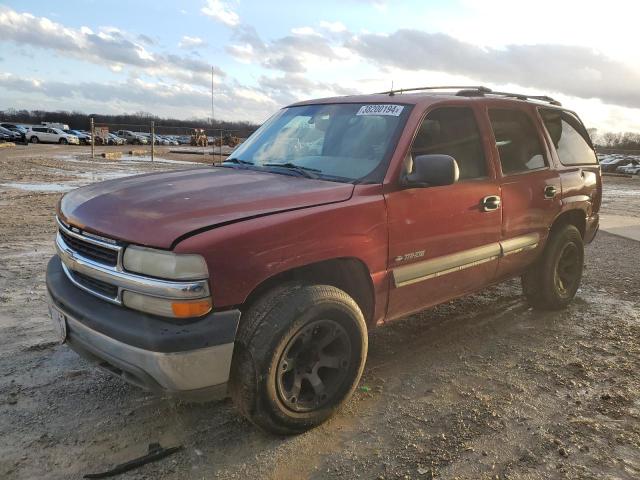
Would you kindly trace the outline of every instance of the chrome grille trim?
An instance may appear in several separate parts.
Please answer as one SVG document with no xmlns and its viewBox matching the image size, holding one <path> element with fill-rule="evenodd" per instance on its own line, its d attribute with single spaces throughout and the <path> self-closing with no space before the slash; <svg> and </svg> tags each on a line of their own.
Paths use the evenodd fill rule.
<svg viewBox="0 0 640 480">
<path fill-rule="evenodd" d="M 124 247 L 120 245 L 117 245 L 115 240 L 105 238 L 94 234 L 84 233 L 78 233 L 63 222 L 56 216 L 56 221 L 60 230 L 62 230 L 65 234 L 84 242 L 106 249 L 111 250 L 116 253 L 117 258 L 116 267 L 118 270 L 122 270 L 122 259 Z"/>
<path fill-rule="evenodd" d="M 175 300 L 204 298 L 210 295 L 208 280 L 180 281 L 163 280 L 144 276 L 125 271 L 122 267 L 123 246 L 107 244 L 103 241 L 87 237 L 72 231 L 58 220 L 58 224 L 63 228 L 65 233 L 79 238 L 79 239 L 104 246 L 108 245 L 110 249 L 118 250 L 118 261 L 115 267 L 107 265 L 86 257 L 71 248 L 65 241 L 60 232 L 57 233 L 55 244 L 57 252 L 62 262 L 65 273 L 71 282 L 79 288 L 97 297 L 115 304 L 122 305 L 122 291 L 125 290 L 151 296 Z M 116 298 L 111 298 L 84 285 L 74 278 L 73 272 L 116 286 L 118 293 Z"/>
</svg>

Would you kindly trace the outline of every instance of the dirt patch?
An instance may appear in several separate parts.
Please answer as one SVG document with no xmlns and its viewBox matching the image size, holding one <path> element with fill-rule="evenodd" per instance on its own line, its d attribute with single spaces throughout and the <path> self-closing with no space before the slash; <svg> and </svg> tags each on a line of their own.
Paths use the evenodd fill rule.
<svg viewBox="0 0 640 480">
<path fill-rule="evenodd" d="M 44 478 L 59 479 L 79 478 L 144 454 L 149 443 L 157 441 L 165 446 L 184 445 L 185 449 L 171 457 L 118 477 L 125 479 L 267 478 L 272 479 L 327 478 L 403 478 L 634 479 L 640 477 L 640 282 L 639 243 L 602 233 L 587 249 L 584 283 L 575 302 L 566 311 L 546 313 L 533 311 L 522 301 L 519 283 L 514 280 L 373 331 L 366 371 L 356 395 L 334 419 L 317 429 L 297 437 L 279 438 L 262 433 L 237 415 L 229 401 L 192 405 L 152 396 L 98 371 L 67 348 L 54 343 L 54 332 L 45 309 L 44 266 L 53 253 L 54 209 L 60 194 L 0 187 L 0 293 L 0 477 L 10 479 Z M 1 152 L 2 183 L 49 183 L 90 182 L 118 172 L 124 175 L 159 169 L 182 168 L 186 165 L 88 161 L 83 157 L 56 158 L 70 149 L 6 158 L 18 152 L 19 147 Z M 630 215 L 638 211 L 639 181 L 606 178 L 604 211 Z"/>
</svg>

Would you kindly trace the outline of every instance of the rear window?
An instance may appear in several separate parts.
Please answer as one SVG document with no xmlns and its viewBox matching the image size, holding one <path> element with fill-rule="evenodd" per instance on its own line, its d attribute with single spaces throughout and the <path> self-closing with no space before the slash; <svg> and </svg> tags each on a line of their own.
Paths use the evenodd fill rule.
<svg viewBox="0 0 640 480">
<path fill-rule="evenodd" d="M 576 117 L 565 111 L 553 109 L 540 109 L 539 111 L 553 144 L 557 152 L 560 162 L 564 165 L 597 164 L 597 158 L 595 153 L 590 144 L 588 134 Z"/>
</svg>

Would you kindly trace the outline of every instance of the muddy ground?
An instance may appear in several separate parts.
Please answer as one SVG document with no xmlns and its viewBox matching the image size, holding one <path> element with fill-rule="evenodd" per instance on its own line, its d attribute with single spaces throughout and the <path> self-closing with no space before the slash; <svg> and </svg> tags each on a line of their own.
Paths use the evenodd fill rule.
<svg viewBox="0 0 640 480">
<path fill-rule="evenodd" d="M 547 313 L 534 312 L 523 302 L 518 281 L 512 281 L 380 328 L 371 334 L 367 367 L 357 394 L 336 417 L 318 429 L 296 437 L 282 438 L 262 433 L 237 415 L 229 401 L 192 405 L 155 397 L 96 370 L 65 346 L 58 345 L 45 306 L 44 268 L 53 251 L 53 211 L 61 191 L 42 192 L 45 183 L 61 190 L 95 180 L 156 169 L 183 168 L 186 164 L 137 161 L 93 162 L 67 147 L 38 146 L 0 151 L 0 237 L 0 479 L 74 479 L 91 472 L 99 472 L 144 453 L 149 443 L 157 441 L 166 446 L 183 445 L 184 449 L 173 456 L 118 477 L 125 479 L 248 479 L 351 478 L 536 479 L 638 479 L 640 473 L 640 244 L 601 232 L 587 250 L 584 282 L 576 300 L 566 311 Z M 640 181 L 607 177 L 605 187 L 604 212 L 637 215 L 640 210 Z"/>
</svg>

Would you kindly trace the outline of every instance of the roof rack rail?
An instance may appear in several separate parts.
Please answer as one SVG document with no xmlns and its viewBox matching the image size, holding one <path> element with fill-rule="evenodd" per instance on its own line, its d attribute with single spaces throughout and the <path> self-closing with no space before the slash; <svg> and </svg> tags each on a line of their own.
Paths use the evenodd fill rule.
<svg viewBox="0 0 640 480">
<path fill-rule="evenodd" d="M 482 86 L 426 86 L 424 87 L 419 87 L 404 89 L 399 89 L 380 92 L 378 94 L 393 96 L 398 93 L 413 92 L 417 91 L 434 90 L 463 90 L 485 91 L 490 92 L 491 90 L 486 87 Z"/>
<path fill-rule="evenodd" d="M 458 90 L 455 95 L 460 96 L 477 97 L 479 96 L 492 95 L 513 98 L 524 100 L 533 100 L 545 102 L 557 106 L 562 106 L 560 102 L 546 95 L 532 95 L 495 91 L 487 87 L 481 86 L 425 86 L 405 89 L 401 89 L 379 92 L 379 94 L 385 94 L 391 96 L 408 92 L 412 92 L 434 90 Z"/>
</svg>

